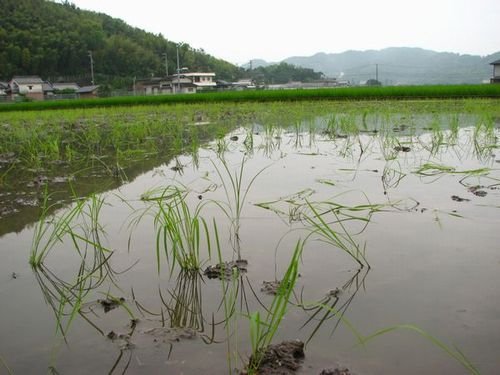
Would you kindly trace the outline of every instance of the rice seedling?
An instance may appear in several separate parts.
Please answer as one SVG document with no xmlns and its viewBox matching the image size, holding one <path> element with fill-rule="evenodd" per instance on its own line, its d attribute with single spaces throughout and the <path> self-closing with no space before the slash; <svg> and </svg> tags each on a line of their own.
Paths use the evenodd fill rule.
<svg viewBox="0 0 500 375">
<path fill-rule="evenodd" d="M 458 139 L 459 132 L 460 126 L 459 116 L 455 114 L 451 116 L 449 123 L 449 129 L 450 131 L 447 138 L 446 142 L 449 144 L 453 144 L 457 143 Z"/>
<path fill-rule="evenodd" d="M 77 201 L 72 209 L 68 210 L 61 217 L 49 219 L 48 215 L 52 206 L 48 204 L 50 196 L 47 192 L 47 188 L 46 188 L 40 217 L 35 227 L 31 248 L 29 262 L 33 268 L 37 268 L 42 264 L 52 248 L 58 243 L 62 241 L 62 238 L 70 232 L 73 220 L 78 216 L 83 208 L 84 201 Z"/>
<path fill-rule="evenodd" d="M 253 91 L 206 93 L 202 95 L 173 95 L 141 96 L 59 101 L 45 101 L 26 103 L 4 104 L 0 106 L 0 112 L 15 111 L 27 111 L 81 108 L 86 108 L 128 106 L 189 103 L 218 103 L 225 102 L 234 103 L 257 102 L 274 102 L 314 100 L 370 100 L 439 98 L 448 99 L 479 98 L 500 98 L 500 89 L 495 85 L 454 85 L 432 86 L 414 86 L 358 87 L 335 89 L 286 90 L 266 91 L 261 90 Z"/>
<path fill-rule="evenodd" d="M 244 157 L 241 162 L 239 169 L 232 171 L 225 159 L 219 159 L 223 167 L 218 167 L 212 159 L 211 162 L 215 169 L 224 190 L 226 201 L 222 202 L 212 201 L 223 210 L 223 212 L 231 222 L 231 232 L 233 236 L 233 248 L 237 250 L 239 241 L 239 233 L 241 214 L 248 194 L 253 184 L 257 178 L 267 167 L 260 169 L 249 181 L 245 187 L 244 184 L 244 169 L 246 158 Z M 240 257 L 239 252 L 237 257 Z"/>
<path fill-rule="evenodd" d="M 420 176 L 428 177 L 429 176 L 437 176 L 445 174 L 468 175 L 474 175 L 476 176 L 481 175 L 485 175 L 489 173 L 491 169 L 486 167 L 482 168 L 473 169 L 467 170 L 458 170 L 454 167 L 433 163 L 425 163 L 417 169 L 414 173 Z"/>
<path fill-rule="evenodd" d="M 156 231 L 156 252 L 158 273 L 160 270 L 161 258 L 160 256 L 163 251 L 170 266 L 170 272 L 174 270 L 176 264 L 183 270 L 188 270 L 195 271 L 199 270 L 203 263 L 201 252 L 202 248 L 206 248 L 209 259 L 211 255 L 211 240 L 208 227 L 204 218 L 200 216 L 203 205 L 199 204 L 192 211 L 186 202 L 185 192 L 174 186 L 169 186 L 161 191 L 160 196 L 151 196 L 146 199 L 155 203 L 157 212 L 154 215 L 154 224 Z M 205 240 L 201 240 L 204 234 Z"/>
<path fill-rule="evenodd" d="M 250 374 L 256 374 L 266 349 L 271 343 L 279 327 L 282 320 L 286 314 L 288 305 L 298 276 L 299 263 L 304 246 L 304 241 L 299 239 L 296 245 L 287 269 L 282 279 L 278 290 L 269 308 L 262 317 L 259 311 L 249 314 L 248 318 L 250 325 L 250 336 L 252 355 L 247 367 Z"/>
<path fill-rule="evenodd" d="M 495 133 L 494 122 L 492 117 L 487 115 L 483 115 L 476 125 L 474 129 L 473 138 L 472 138 L 474 149 L 474 155 L 480 160 L 487 160 L 491 159 L 493 150 L 497 148 L 498 138 Z"/>
<path fill-rule="evenodd" d="M 319 236 L 320 240 L 333 246 L 341 250 L 347 254 L 363 268 L 366 264 L 367 268 L 371 268 L 365 256 L 365 247 L 361 248 L 346 228 L 345 223 L 352 220 L 363 223 L 362 231 L 369 222 L 371 214 L 382 207 L 377 205 L 359 206 L 350 208 L 329 202 L 323 202 L 326 208 L 321 211 L 319 205 L 313 204 L 306 200 L 306 204 L 313 215 L 303 214 L 304 221 L 309 225 L 310 233 L 306 239 L 314 235 Z M 357 216 L 347 213 L 348 209 L 354 212 L 359 212 L 363 210 L 368 210 L 368 217 Z M 324 218 L 328 214 L 333 215 L 333 220 L 328 221 Z M 333 228 L 334 225 L 338 226 L 338 230 Z"/>
</svg>

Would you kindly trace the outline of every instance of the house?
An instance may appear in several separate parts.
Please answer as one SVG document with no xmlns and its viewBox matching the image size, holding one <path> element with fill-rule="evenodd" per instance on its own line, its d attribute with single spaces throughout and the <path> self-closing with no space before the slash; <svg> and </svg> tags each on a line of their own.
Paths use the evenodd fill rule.
<svg viewBox="0 0 500 375">
<path fill-rule="evenodd" d="M 44 98 L 52 96 L 54 93 L 54 89 L 51 83 L 47 81 L 44 81 L 42 85 L 42 89 L 44 96 Z"/>
<path fill-rule="evenodd" d="M 251 89 L 256 88 L 255 82 L 251 79 L 241 79 L 236 82 L 233 82 L 232 85 L 237 89 Z"/>
<path fill-rule="evenodd" d="M 181 73 L 180 76 L 182 78 L 186 78 L 190 79 L 195 86 L 200 89 L 207 88 L 214 88 L 218 85 L 215 80 L 215 73 L 192 72 L 193 73 Z M 175 74 L 174 77 L 178 77 Z"/>
<path fill-rule="evenodd" d="M 493 66 L 493 76 L 490 80 L 490 83 L 500 83 L 500 60 L 496 60 L 489 64 Z"/>
<path fill-rule="evenodd" d="M 172 93 L 171 83 L 171 79 L 167 78 L 157 77 L 152 77 L 147 79 L 141 79 L 136 81 L 133 90 L 135 94 L 142 95 L 150 95 L 167 94 Z"/>
<path fill-rule="evenodd" d="M 193 83 L 191 79 L 182 76 L 182 74 L 178 77 L 177 75 L 169 76 L 165 78 L 157 77 L 152 77 L 148 79 L 138 80 L 135 82 L 134 92 L 139 95 L 156 95 L 161 94 L 184 93 L 197 93 L 197 86 Z"/>
<path fill-rule="evenodd" d="M 78 96 L 83 99 L 88 98 L 95 98 L 99 95 L 98 94 L 99 85 L 93 85 L 89 86 L 85 86 L 78 89 L 77 92 Z"/>
<path fill-rule="evenodd" d="M 0 96 L 7 96 L 10 90 L 9 89 L 9 84 L 6 82 L 0 82 Z"/>
<path fill-rule="evenodd" d="M 43 86 L 44 82 L 40 77 L 36 76 L 15 76 L 9 83 L 11 90 L 11 95 L 14 96 L 23 95 L 29 98 L 36 100 L 43 100 L 44 98 Z"/>
<path fill-rule="evenodd" d="M 181 74 L 180 78 L 176 76 L 175 74 L 169 82 L 171 90 L 171 93 L 178 93 L 187 94 L 196 93 L 198 88 L 200 87 L 200 86 L 194 83 L 191 79 L 187 77 L 183 77 Z M 215 83 L 214 81 L 214 85 L 215 87 Z M 206 87 L 208 86 L 203 86 Z"/>
<path fill-rule="evenodd" d="M 52 85 L 54 92 L 62 92 L 60 91 L 69 92 L 77 92 L 80 88 L 80 87 L 77 83 L 71 82 L 63 83 L 65 82 L 61 83 L 53 83 Z"/>
</svg>

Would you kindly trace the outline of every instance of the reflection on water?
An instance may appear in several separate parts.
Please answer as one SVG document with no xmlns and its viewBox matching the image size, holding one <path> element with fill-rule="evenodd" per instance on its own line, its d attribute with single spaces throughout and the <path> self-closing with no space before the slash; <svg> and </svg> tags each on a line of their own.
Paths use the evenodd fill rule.
<svg viewBox="0 0 500 375">
<path fill-rule="evenodd" d="M 290 300 L 273 341 L 300 339 L 306 343 L 304 373 L 341 363 L 360 373 L 462 373 L 465 367 L 434 345 L 411 334 L 385 335 L 367 344 L 364 350 L 351 348 L 379 329 L 409 323 L 428 332 L 452 349 L 455 344 L 483 373 L 492 373 L 500 364 L 494 349 L 499 346 L 498 299 L 498 186 L 498 127 L 489 112 L 440 113 L 325 111 L 319 116 L 253 116 L 235 120 L 227 126 L 207 129 L 197 124 L 198 138 L 170 137 L 167 151 L 146 159 L 139 157 L 110 174 L 102 166 L 77 175 L 73 181 L 56 182 L 51 174 L 22 193 L 42 202 L 49 195 L 54 206 L 38 223 L 41 203 L 2 218 L 0 246 L 4 260 L 0 266 L 2 309 L 0 356 L 15 373 L 36 373 L 41 367 L 62 373 L 149 373 L 153 372 L 196 373 L 209 367 L 212 373 L 231 373 L 234 368 L 243 369 L 252 354 L 256 312 L 263 316 L 271 312 L 298 239 L 305 242 Z M 194 249 L 196 262 L 180 262 L 181 247 Z M 16 195 L 20 185 L 2 185 L 2 200 Z M 19 177 L 24 183 L 33 176 L 24 170 Z M 273 296 L 265 293 L 268 285 L 276 285 Z M 208 278 L 207 269 L 225 276 Z M 272 329 L 263 325 L 261 335 Z M 98 168 L 104 175 L 92 177 Z M 18 334 L 20 327 L 31 335 Z M 48 181 L 50 195 L 43 191 Z"/>
</svg>

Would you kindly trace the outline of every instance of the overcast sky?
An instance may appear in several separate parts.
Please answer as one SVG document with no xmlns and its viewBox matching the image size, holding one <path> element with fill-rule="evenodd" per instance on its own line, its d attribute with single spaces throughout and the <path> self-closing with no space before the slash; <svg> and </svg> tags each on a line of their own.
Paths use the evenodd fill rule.
<svg viewBox="0 0 500 375">
<path fill-rule="evenodd" d="M 381 49 L 387 47 L 418 47 L 440 51 L 485 55 L 500 51 L 500 0 L 307 0 L 303 1 L 277 0 L 186 0 L 182 2 L 155 0 L 126 1 L 121 0 L 69 0 L 80 8 L 102 12 L 125 21 L 131 25 L 163 36 L 174 42 L 186 42 L 195 48 L 202 48 L 208 53 L 234 63 L 241 64 L 255 58 L 261 58 L 270 61 L 279 61 L 291 56 L 309 56 L 319 52 L 331 53 L 351 50 Z"/>
</svg>

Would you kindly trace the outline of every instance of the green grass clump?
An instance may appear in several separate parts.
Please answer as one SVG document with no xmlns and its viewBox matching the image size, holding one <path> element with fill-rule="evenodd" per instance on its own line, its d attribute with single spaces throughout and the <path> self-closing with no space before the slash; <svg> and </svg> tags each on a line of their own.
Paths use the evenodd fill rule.
<svg viewBox="0 0 500 375">
<path fill-rule="evenodd" d="M 205 220 L 201 215 L 202 204 L 198 204 L 192 211 L 186 201 L 186 193 L 179 188 L 174 186 L 170 186 L 160 190 L 158 195 L 156 192 L 150 192 L 147 196 L 143 196 L 143 200 L 154 204 L 154 224 L 156 232 L 156 252 L 158 273 L 160 272 L 161 258 L 162 251 L 167 258 L 171 273 L 177 264 L 184 271 L 198 271 L 201 267 L 203 263 L 201 251 L 205 247 L 209 258 L 211 255 L 211 240 L 209 228 Z"/>
</svg>

